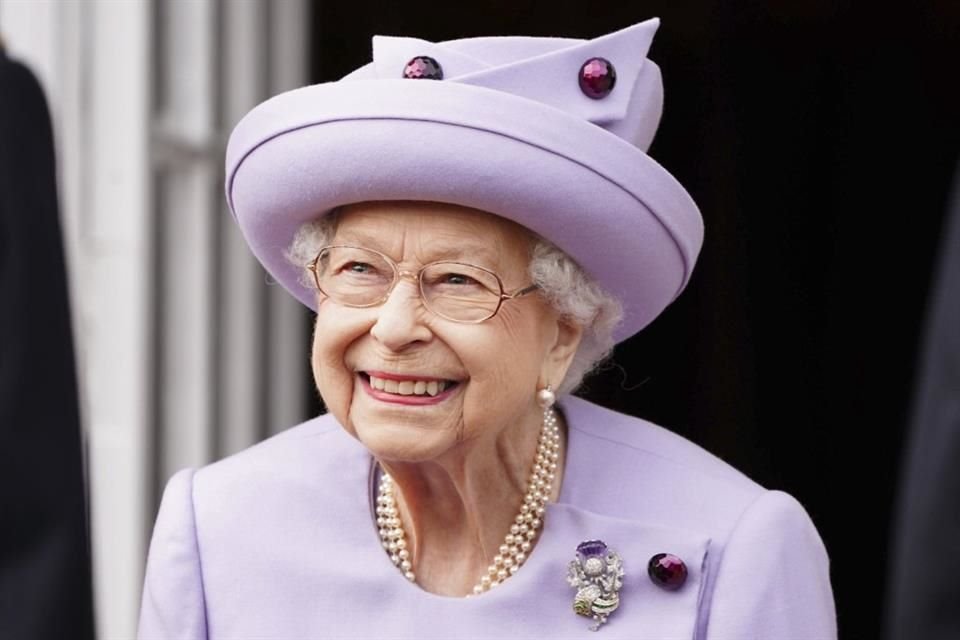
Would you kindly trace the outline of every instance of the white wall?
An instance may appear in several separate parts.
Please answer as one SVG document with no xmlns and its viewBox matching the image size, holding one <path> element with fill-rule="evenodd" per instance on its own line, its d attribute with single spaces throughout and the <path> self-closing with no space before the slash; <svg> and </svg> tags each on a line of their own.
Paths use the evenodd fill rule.
<svg viewBox="0 0 960 640">
<path fill-rule="evenodd" d="M 223 145 L 234 123 L 252 106 L 270 94 L 306 83 L 307 21 L 305 0 L 0 0 L 0 29 L 9 54 L 26 62 L 38 75 L 50 101 L 58 154 L 61 208 L 72 300 L 83 420 L 87 444 L 96 611 L 99 637 L 109 639 L 134 637 L 147 544 L 161 486 L 177 468 L 200 465 L 240 449 L 305 417 L 302 375 L 306 353 L 305 311 L 276 287 L 269 287 L 226 213 L 222 193 Z"/>
</svg>

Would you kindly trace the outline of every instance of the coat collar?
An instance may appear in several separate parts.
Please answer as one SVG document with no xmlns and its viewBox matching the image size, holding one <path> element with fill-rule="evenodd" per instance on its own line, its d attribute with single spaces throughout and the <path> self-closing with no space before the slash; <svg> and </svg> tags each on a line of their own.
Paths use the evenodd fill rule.
<svg viewBox="0 0 960 640">
<path fill-rule="evenodd" d="M 490 608 L 489 614 L 494 617 L 498 608 L 515 606 L 532 598 L 540 610 L 528 612 L 531 617 L 563 638 L 586 630 L 591 621 L 574 613 L 572 606 L 575 591 L 566 581 L 568 564 L 575 556 L 577 544 L 586 540 L 601 539 L 622 558 L 626 575 L 620 592 L 621 606 L 603 629 L 605 638 L 634 637 L 638 629 L 642 629 L 646 637 L 694 637 L 705 586 L 707 561 L 711 540 L 701 532 L 674 527 L 668 522 L 657 522 L 641 512 L 631 517 L 614 516 L 595 508 L 588 497 L 618 490 L 609 486 L 590 487 L 596 455 L 590 450 L 592 439 L 582 436 L 574 423 L 590 418 L 591 404 L 575 398 L 562 401 L 561 407 L 570 423 L 567 460 L 560 500 L 547 506 L 542 533 L 524 568 L 495 591 L 469 601 L 471 607 Z M 648 563 L 658 553 L 669 553 L 683 559 L 688 571 L 686 582 L 676 591 L 666 590 L 653 581 L 648 573 Z M 457 607 L 465 605 L 458 599 L 437 597 L 407 584 L 385 556 L 382 562 L 387 580 L 396 573 L 396 588 L 404 591 L 409 598 L 428 598 L 437 615 L 459 615 Z M 374 461 L 364 447 L 348 436 L 356 454 L 366 462 L 369 507 L 357 512 L 356 529 L 371 528 L 370 542 L 375 540 L 372 510 L 375 496 Z M 656 490 L 652 487 L 638 487 L 634 490 Z M 609 496 L 597 503 L 609 504 Z M 623 478 L 624 484 L 630 484 L 631 478 Z M 553 616 L 548 625 L 544 616 Z"/>
</svg>

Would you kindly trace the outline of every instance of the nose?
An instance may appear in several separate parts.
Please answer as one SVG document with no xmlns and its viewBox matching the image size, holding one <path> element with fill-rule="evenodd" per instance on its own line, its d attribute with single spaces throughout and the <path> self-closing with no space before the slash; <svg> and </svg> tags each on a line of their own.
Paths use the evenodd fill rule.
<svg viewBox="0 0 960 640">
<path fill-rule="evenodd" d="M 414 344 L 429 341 L 433 334 L 424 321 L 428 312 L 423 305 L 416 281 L 401 277 L 384 303 L 374 308 L 377 314 L 376 320 L 369 333 L 379 342 L 392 351 L 399 352 Z"/>
</svg>

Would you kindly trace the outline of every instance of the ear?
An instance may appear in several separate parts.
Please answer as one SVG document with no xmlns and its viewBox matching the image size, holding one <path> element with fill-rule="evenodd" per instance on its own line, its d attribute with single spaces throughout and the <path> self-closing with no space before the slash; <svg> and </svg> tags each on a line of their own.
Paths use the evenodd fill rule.
<svg viewBox="0 0 960 640">
<path fill-rule="evenodd" d="M 540 378 L 538 382 L 539 388 L 545 388 L 549 383 L 555 390 L 565 377 L 583 336 L 583 327 L 577 323 L 558 317 L 555 322 L 555 332 L 551 332 L 552 338 L 541 368 Z"/>
</svg>

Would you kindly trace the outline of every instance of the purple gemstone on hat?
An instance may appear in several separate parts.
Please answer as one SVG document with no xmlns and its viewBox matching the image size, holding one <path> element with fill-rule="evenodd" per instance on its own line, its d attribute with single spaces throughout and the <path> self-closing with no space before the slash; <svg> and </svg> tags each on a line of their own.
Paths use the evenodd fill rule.
<svg viewBox="0 0 960 640">
<path fill-rule="evenodd" d="M 582 542 L 578 545 L 576 550 L 581 562 L 591 557 L 605 557 L 608 550 L 607 545 L 603 542 L 599 540 L 593 540 Z"/>
<path fill-rule="evenodd" d="M 441 80 L 443 76 L 442 66 L 433 58 L 428 56 L 418 56 L 413 58 L 405 65 L 403 73 L 404 78 L 411 79 L 422 79 Z"/>
<path fill-rule="evenodd" d="M 584 94 L 593 99 L 601 99 L 610 94 L 616 82 L 616 73 L 613 65 L 607 59 L 596 57 L 587 60 L 582 66 L 579 72 L 579 85 Z"/>
<path fill-rule="evenodd" d="M 660 553 L 653 556 L 650 560 L 648 566 L 648 573 L 652 581 L 659 586 L 668 590 L 675 590 L 681 587 L 684 583 L 687 577 L 687 568 L 684 562 L 678 557 L 674 555 L 665 553 Z"/>
</svg>

